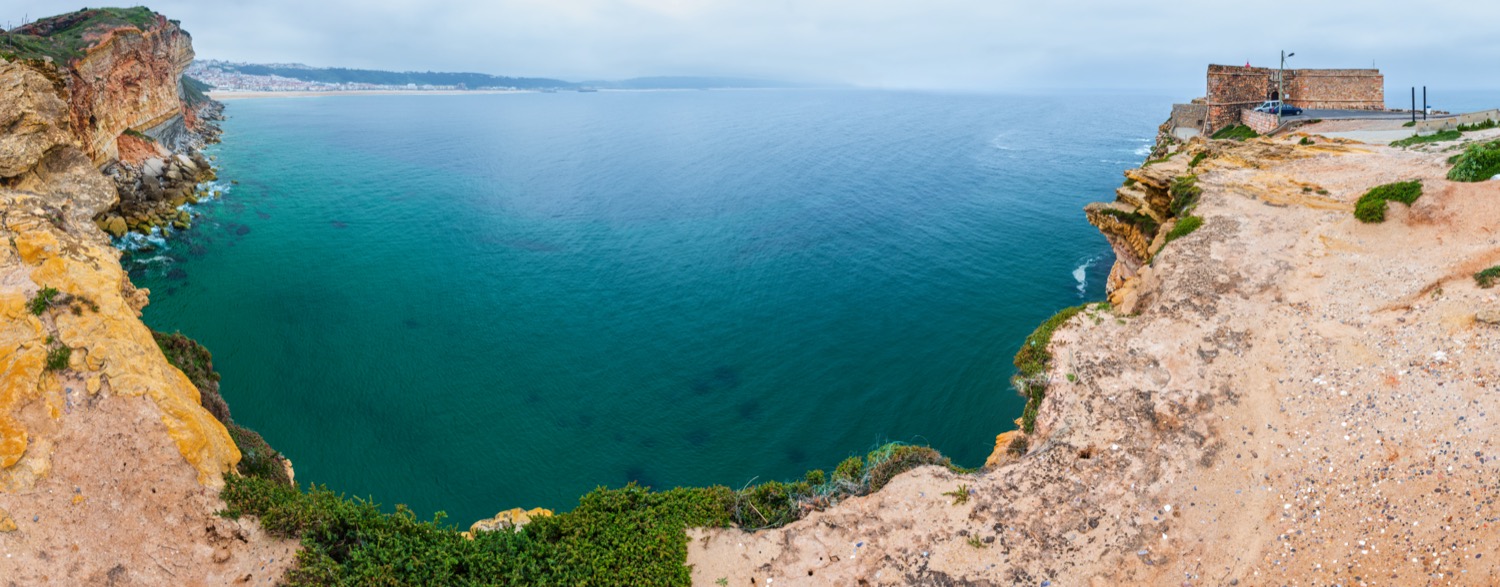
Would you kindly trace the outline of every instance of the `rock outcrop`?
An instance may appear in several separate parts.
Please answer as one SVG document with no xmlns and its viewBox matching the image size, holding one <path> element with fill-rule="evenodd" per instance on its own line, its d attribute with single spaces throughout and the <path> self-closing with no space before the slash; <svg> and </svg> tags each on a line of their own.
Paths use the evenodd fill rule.
<svg viewBox="0 0 1500 587">
<path fill-rule="evenodd" d="M 142 8 L 126 9 L 88 9 L 31 23 L 7 34 L 67 46 L 84 44 L 68 61 L 31 59 L 27 65 L 43 75 L 40 81 L 29 75 L 27 94 L 36 94 L 41 83 L 56 88 L 47 94 L 65 100 L 68 122 L 59 126 L 69 132 L 52 135 L 53 140 L 68 134 L 79 150 L 117 184 L 118 203 L 98 213 L 96 223 L 117 238 L 129 230 L 146 233 L 157 227 L 185 228 L 191 219 L 179 207 L 209 195 L 197 185 L 214 177 L 211 165 L 197 151 L 207 142 L 216 139 L 218 131 L 213 122 L 221 118 L 222 105 L 196 97 L 183 86 L 182 74 L 194 59 L 190 36 L 171 20 Z M 15 112 L 37 112 L 41 116 L 53 116 L 57 104 L 53 103 L 26 105 Z M 0 155 L 0 169 L 8 166 Z M 18 162 L 29 155 L 15 155 Z M 28 141 L 42 146 L 46 141 Z"/>
<path fill-rule="evenodd" d="M 117 137 L 127 129 L 157 129 L 183 119 L 175 78 L 192 54 L 186 35 L 164 18 L 153 16 L 154 28 L 89 31 L 82 57 L 59 71 L 44 59 L 0 63 L 0 179 L 0 519 L 0 578 L 9 584 L 228 584 L 234 580 L 279 577 L 296 545 L 265 538 L 254 524 L 219 520 L 217 490 L 242 456 L 224 426 L 203 407 L 199 389 L 168 361 L 139 316 L 149 293 L 133 287 L 119 263 L 120 254 L 93 220 L 119 203 L 117 185 L 99 172 L 98 163 L 115 157 Z M 35 31 L 63 25 L 50 19 L 31 25 Z"/>
</svg>

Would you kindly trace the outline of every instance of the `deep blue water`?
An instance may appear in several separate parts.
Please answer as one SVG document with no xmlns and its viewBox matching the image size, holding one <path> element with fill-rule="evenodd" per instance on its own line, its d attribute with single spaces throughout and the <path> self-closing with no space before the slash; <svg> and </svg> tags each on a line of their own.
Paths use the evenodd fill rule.
<svg viewBox="0 0 1500 587">
<path fill-rule="evenodd" d="M 1110 199 L 1123 170 L 1139 163 L 1172 100 L 1139 96 L 1023 97 L 858 91 L 635 92 L 631 93 L 337 97 L 233 101 L 217 156 L 222 181 L 239 181 L 165 250 L 135 258 L 135 280 L 154 291 L 145 318 L 156 330 L 181 330 L 212 349 L 235 420 L 257 430 L 295 461 L 299 479 L 428 513 L 444 509 L 460 524 L 515 506 L 569 509 L 588 489 L 636 480 L 659 488 L 794 478 L 890 440 L 931 444 L 963 465 L 978 466 L 1023 406 L 1010 384 L 1012 354 L 1032 328 L 1061 307 L 1101 298 L 1110 249 L 1081 213 L 1085 202 Z"/>
</svg>

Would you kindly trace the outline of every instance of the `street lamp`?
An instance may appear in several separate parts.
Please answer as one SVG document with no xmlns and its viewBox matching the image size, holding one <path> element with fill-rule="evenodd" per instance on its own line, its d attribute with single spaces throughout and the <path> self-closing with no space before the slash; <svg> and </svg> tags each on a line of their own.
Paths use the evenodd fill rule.
<svg viewBox="0 0 1500 587">
<path fill-rule="evenodd" d="M 1286 59 L 1295 56 L 1295 53 L 1289 53 L 1283 50 L 1281 56 L 1280 70 L 1278 76 L 1278 100 L 1280 103 L 1277 107 L 1276 120 L 1278 128 L 1281 123 L 1281 114 L 1286 102 L 1286 98 L 1284 92 L 1284 79 L 1285 63 Z"/>
</svg>

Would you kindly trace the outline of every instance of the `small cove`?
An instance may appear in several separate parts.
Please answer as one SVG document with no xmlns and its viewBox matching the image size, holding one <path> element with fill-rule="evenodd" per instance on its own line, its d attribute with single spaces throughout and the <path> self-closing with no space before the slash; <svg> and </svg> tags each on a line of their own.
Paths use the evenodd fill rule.
<svg viewBox="0 0 1500 587">
<path fill-rule="evenodd" d="M 931 444 L 963 465 L 977 466 L 1023 405 L 1009 385 L 1011 355 L 1028 332 L 1058 308 L 1101 298 L 1109 247 L 1082 216 L 1084 203 L 1108 199 L 1123 170 L 1138 165 L 1169 99 L 1137 96 L 1032 97 L 805 90 L 772 91 L 340 97 L 230 101 L 223 144 L 211 148 L 227 193 L 198 207 L 201 218 L 162 249 L 126 260 L 136 284 L 154 292 L 144 318 L 154 329 L 187 333 L 211 349 L 236 420 L 259 431 L 296 463 L 299 481 L 413 507 L 422 516 L 444 509 L 459 525 L 516 506 L 568 509 L 590 488 L 636 481 L 660 488 L 794 478 L 890 440 Z"/>
</svg>

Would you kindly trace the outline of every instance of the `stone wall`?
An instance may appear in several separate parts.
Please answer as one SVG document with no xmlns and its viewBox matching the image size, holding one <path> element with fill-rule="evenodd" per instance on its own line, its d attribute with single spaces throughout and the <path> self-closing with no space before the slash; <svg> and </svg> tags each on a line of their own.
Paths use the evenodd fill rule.
<svg viewBox="0 0 1500 587">
<path fill-rule="evenodd" d="M 1261 134 L 1269 134 L 1275 130 L 1278 126 L 1277 116 L 1272 113 L 1258 112 L 1251 109 L 1244 109 L 1240 115 L 1240 122 Z"/>
<path fill-rule="evenodd" d="M 1383 76 L 1377 69 L 1287 69 L 1283 80 L 1281 71 L 1275 68 L 1216 65 L 1209 65 L 1207 73 L 1207 118 L 1205 132 L 1210 133 L 1227 126 L 1241 123 L 1241 112 L 1267 100 L 1280 98 L 1289 104 L 1303 108 L 1381 110 L 1385 108 Z"/>
<path fill-rule="evenodd" d="M 1287 70 L 1285 86 L 1286 102 L 1299 107 L 1313 109 L 1344 109 L 1381 110 L 1385 109 L 1383 75 L 1376 69 L 1327 69 L 1323 70 Z M 1271 73 L 1273 81 L 1275 73 Z"/>
<path fill-rule="evenodd" d="M 1500 121 L 1500 108 L 1442 118 L 1434 118 L 1427 120 L 1417 120 L 1415 127 L 1416 134 L 1426 135 L 1446 130 L 1454 130 L 1459 125 L 1472 125 L 1482 123 L 1488 120 Z"/>
<path fill-rule="evenodd" d="M 1208 127 L 1205 131 L 1211 133 L 1219 129 L 1240 123 L 1240 111 L 1255 106 L 1268 99 L 1274 89 L 1273 82 L 1275 70 L 1263 68 L 1217 65 L 1209 65 L 1207 80 Z"/>
</svg>

